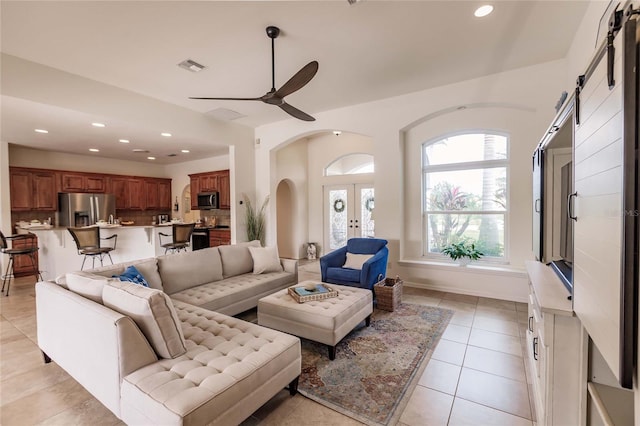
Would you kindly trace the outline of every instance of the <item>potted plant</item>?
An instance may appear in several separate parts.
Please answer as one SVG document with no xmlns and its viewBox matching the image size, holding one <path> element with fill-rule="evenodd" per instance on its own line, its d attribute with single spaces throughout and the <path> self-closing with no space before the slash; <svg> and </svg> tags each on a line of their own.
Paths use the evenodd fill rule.
<svg viewBox="0 0 640 426">
<path fill-rule="evenodd" d="M 452 243 L 444 247 L 441 252 L 442 253 L 449 256 L 453 260 L 457 260 L 461 266 L 465 266 L 472 260 L 478 260 L 484 254 L 476 249 L 474 243 L 470 243 L 466 241 L 462 241 L 457 243 Z"/>
<path fill-rule="evenodd" d="M 260 240 L 262 246 L 264 246 L 266 225 L 265 210 L 269 200 L 268 196 L 266 197 L 259 210 L 255 210 L 249 198 L 246 194 L 243 194 L 243 198 L 246 206 L 245 215 L 247 236 L 249 241 L 256 240 Z"/>
</svg>

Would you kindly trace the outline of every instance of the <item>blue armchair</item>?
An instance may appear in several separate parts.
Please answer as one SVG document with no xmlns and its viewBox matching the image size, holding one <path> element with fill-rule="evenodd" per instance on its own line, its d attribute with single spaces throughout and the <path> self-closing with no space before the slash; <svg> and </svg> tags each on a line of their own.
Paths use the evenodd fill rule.
<svg viewBox="0 0 640 426">
<path fill-rule="evenodd" d="M 323 282 L 364 288 L 372 290 L 374 285 L 378 280 L 380 273 L 384 277 L 386 273 L 388 255 L 387 240 L 371 238 L 352 238 L 347 241 L 347 245 L 325 255 L 320 258 L 321 276 Z M 354 254 L 368 254 L 373 256 L 364 263 L 360 269 L 343 268 L 347 258 L 347 252 Z"/>
</svg>

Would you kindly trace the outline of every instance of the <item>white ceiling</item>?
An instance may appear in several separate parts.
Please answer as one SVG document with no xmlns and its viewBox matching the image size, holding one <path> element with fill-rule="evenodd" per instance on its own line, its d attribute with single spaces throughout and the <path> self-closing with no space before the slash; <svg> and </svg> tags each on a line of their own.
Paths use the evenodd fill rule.
<svg viewBox="0 0 640 426">
<path fill-rule="evenodd" d="M 233 122 L 252 127 L 291 118 L 277 107 L 258 102 L 188 100 L 188 96 L 259 97 L 271 88 L 270 40 L 264 30 L 271 24 L 281 28 L 281 36 L 275 40 L 276 89 L 311 59 L 319 61 L 319 72 L 307 86 L 286 98 L 287 102 L 311 115 L 336 108 L 394 96 L 565 57 L 588 4 L 584 1 L 452 1 L 363 1 L 352 6 L 345 1 L 91 1 L 1 1 L 1 52 L 204 114 L 218 108 L 226 108 L 244 115 Z M 8 95 L 2 85 L 2 139 L 11 143 L 44 149 L 87 154 L 87 148 L 96 145 L 105 157 L 132 159 L 131 147 L 116 143 L 125 133 L 135 147 L 152 148 L 162 164 L 206 156 L 225 147 L 212 146 L 211 142 L 174 136 L 172 144 L 161 152 L 157 149 L 159 128 L 140 128 L 134 123 L 111 122 L 109 117 L 98 117 L 43 102 L 38 103 Z M 175 66 L 188 57 L 208 67 L 202 72 L 192 73 Z M 482 3 L 493 3 L 495 12 L 480 20 L 472 12 Z M 87 121 L 108 121 L 106 129 L 87 128 Z M 184 148 L 192 150 L 189 156 L 165 157 Z M 49 135 L 33 134 L 34 127 L 48 127 Z M 68 96 L 84 96 L 80 92 Z M 106 98 L 94 102 L 109 102 Z"/>
</svg>

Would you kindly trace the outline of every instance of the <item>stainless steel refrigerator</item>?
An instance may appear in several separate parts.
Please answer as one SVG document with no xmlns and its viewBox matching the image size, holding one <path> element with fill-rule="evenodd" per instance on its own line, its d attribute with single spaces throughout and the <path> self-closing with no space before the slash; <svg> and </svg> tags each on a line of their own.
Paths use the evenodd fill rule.
<svg viewBox="0 0 640 426">
<path fill-rule="evenodd" d="M 58 218 L 60 226 L 85 226 L 92 225 L 101 220 L 107 221 L 112 217 L 116 217 L 116 208 L 115 195 L 111 194 L 64 193 L 59 193 L 59 216 Z"/>
</svg>

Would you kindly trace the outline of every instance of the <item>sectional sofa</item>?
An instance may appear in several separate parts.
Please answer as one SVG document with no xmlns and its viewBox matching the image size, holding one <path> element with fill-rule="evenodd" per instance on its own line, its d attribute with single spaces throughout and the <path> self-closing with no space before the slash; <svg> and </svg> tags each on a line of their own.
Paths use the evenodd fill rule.
<svg viewBox="0 0 640 426">
<path fill-rule="evenodd" d="M 300 340 L 296 337 L 229 316 L 256 306 L 260 297 L 297 283 L 297 261 L 274 259 L 274 252 L 259 247 L 259 241 L 163 256 L 81 272 L 68 273 L 53 281 L 44 281 L 36 283 L 36 303 L 38 342 L 47 362 L 53 360 L 71 375 L 119 418 L 128 424 L 178 425 L 239 424 L 286 386 L 294 395 L 301 370 Z M 113 278 L 126 272 L 132 264 L 150 287 Z"/>
</svg>

